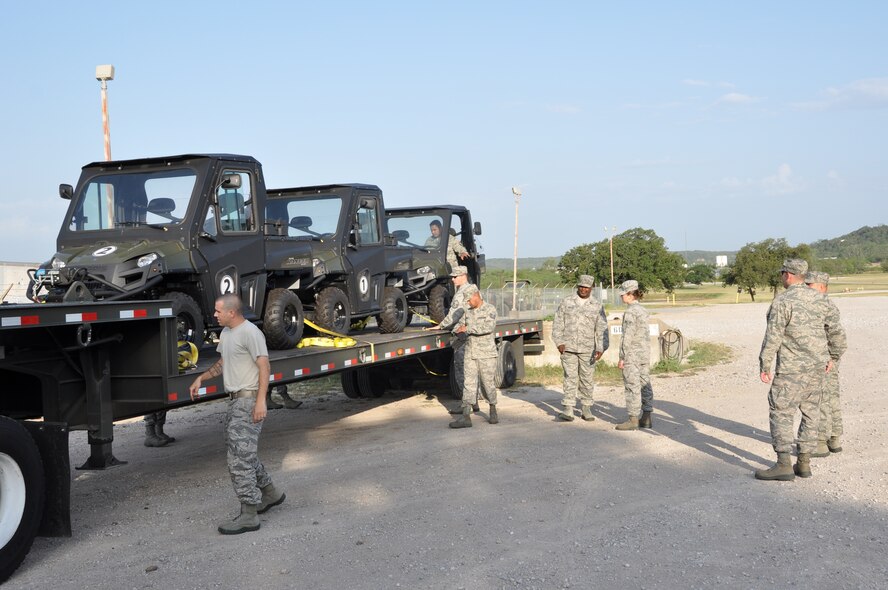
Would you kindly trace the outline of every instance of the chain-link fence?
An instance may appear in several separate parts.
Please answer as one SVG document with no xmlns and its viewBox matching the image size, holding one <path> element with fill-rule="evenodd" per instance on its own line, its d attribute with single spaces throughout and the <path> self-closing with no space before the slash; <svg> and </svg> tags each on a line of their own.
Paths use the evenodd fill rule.
<svg viewBox="0 0 888 590">
<path fill-rule="evenodd" d="M 572 285 L 542 286 L 534 286 L 523 284 L 514 289 L 510 286 L 500 287 L 488 287 L 482 290 L 482 297 L 497 308 L 497 312 L 500 317 L 545 317 L 553 315 L 564 298 L 573 295 L 576 291 L 576 287 Z M 603 289 L 599 287 L 594 287 L 592 295 L 606 304 L 621 304 L 615 290 Z M 515 309 L 518 313 L 513 313 L 513 299 Z"/>
</svg>

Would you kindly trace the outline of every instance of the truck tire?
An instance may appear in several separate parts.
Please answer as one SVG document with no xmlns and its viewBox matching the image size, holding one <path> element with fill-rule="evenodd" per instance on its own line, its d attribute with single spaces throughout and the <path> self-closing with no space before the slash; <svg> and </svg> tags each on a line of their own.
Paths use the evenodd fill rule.
<svg viewBox="0 0 888 590">
<path fill-rule="evenodd" d="M 287 289 L 279 288 L 271 291 L 268 296 L 265 307 L 262 330 L 265 335 L 268 347 L 274 350 L 285 350 L 294 348 L 302 338 L 304 326 L 304 315 L 301 301 L 296 294 Z"/>
<path fill-rule="evenodd" d="M 358 388 L 357 373 L 357 369 L 348 370 L 341 373 L 341 383 L 344 394 L 348 397 L 354 399 L 362 398 L 362 396 Z"/>
<path fill-rule="evenodd" d="M 428 298 L 429 302 L 428 308 L 430 317 L 435 323 L 440 323 L 448 313 L 452 297 L 451 291 L 448 286 L 439 284 L 435 286 L 430 290 Z"/>
<path fill-rule="evenodd" d="M 385 287 L 381 304 L 382 311 L 376 317 L 379 332 L 384 334 L 389 333 L 399 333 L 403 331 L 407 324 L 409 309 L 406 297 L 400 289 L 396 287 Z"/>
<path fill-rule="evenodd" d="M 188 295 L 181 292 L 172 291 L 162 295 L 161 299 L 171 300 L 173 314 L 176 318 L 177 334 L 177 339 L 181 341 L 189 341 L 200 347 L 204 341 L 205 325 L 202 312 L 194 299 Z"/>
<path fill-rule="evenodd" d="M 497 345 L 498 355 L 496 367 L 496 384 L 498 388 L 503 389 L 509 388 L 515 383 L 517 376 L 517 364 L 514 352 L 510 340 L 503 340 Z"/>
<path fill-rule="evenodd" d="M 456 377 L 455 360 L 452 358 L 449 366 L 448 377 L 449 392 L 452 399 L 458 400 L 462 400 L 463 394 L 463 384 L 458 382 Z"/>
<path fill-rule="evenodd" d="M 0 416 L 0 584 L 7 580 L 22 562 L 27 554 L 38 531 L 43 513 L 45 486 L 43 466 L 37 445 L 25 428 L 14 420 Z"/>
<path fill-rule="evenodd" d="M 358 390 L 363 398 L 379 398 L 385 394 L 388 384 L 387 378 L 385 374 L 378 371 L 374 371 L 368 367 L 356 369 Z"/>
<path fill-rule="evenodd" d="M 351 325 L 351 317 L 348 298 L 342 290 L 336 287 L 331 286 L 324 289 L 318 294 L 316 299 L 315 320 L 318 325 L 328 330 L 341 334 L 347 334 Z"/>
</svg>

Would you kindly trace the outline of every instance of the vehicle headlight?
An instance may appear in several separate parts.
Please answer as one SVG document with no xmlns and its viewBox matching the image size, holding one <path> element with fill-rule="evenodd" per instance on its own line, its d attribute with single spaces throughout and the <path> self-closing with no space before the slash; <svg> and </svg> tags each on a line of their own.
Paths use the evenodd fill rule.
<svg viewBox="0 0 888 590">
<path fill-rule="evenodd" d="M 421 267 L 417 269 L 417 273 L 424 275 L 428 275 L 428 274 L 432 273 L 432 271 L 431 267 L 426 265 Z"/>
<path fill-rule="evenodd" d="M 158 259 L 158 255 L 155 253 L 151 253 L 140 257 L 137 261 L 137 267 L 142 268 L 148 266 Z"/>
<path fill-rule="evenodd" d="M 66 265 L 67 264 L 63 261 L 59 259 L 55 258 L 53 258 L 51 264 L 51 265 L 54 270 L 58 270 L 65 267 Z"/>
<path fill-rule="evenodd" d="M 312 259 L 313 269 L 313 276 L 317 277 L 318 276 L 326 274 L 327 272 L 326 266 L 324 262 L 319 259 L 316 258 Z"/>
</svg>

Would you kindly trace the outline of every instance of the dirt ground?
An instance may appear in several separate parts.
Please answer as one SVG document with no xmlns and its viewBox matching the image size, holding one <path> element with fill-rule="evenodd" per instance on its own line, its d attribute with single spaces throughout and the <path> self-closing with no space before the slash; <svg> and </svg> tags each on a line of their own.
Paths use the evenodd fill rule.
<svg viewBox="0 0 888 590">
<path fill-rule="evenodd" d="M 224 404 L 216 402 L 170 413 L 167 431 L 179 439 L 173 445 L 155 450 L 142 446 L 142 425 L 136 421 L 117 426 L 115 455 L 129 464 L 103 472 L 74 472 L 72 486 L 73 538 L 37 539 L 29 557 L 5 586 L 11 589 L 82 588 L 99 589 L 312 588 L 548 589 L 553 588 L 884 588 L 888 579 L 888 398 L 885 394 L 888 315 L 888 297 L 835 297 L 850 339 L 841 374 L 845 429 L 844 452 L 813 461 L 814 478 L 789 482 L 759 482 L 751 472 L 774 461 L 768 430 L 766 386 L 758 380 L 757 357 L 764 330 L 766 303 L 658 310 L 657 314 L 689 338 L 730 344 L 735 359 L 689 377 L 655 378 L 654 430 L 623 433 L 612 429 L 624 416 L 622 390 L 611 386 L 597 389 L 596 422 L 557 423 L 559 388 L 516 387 L 502 396 L 499 425 L 490 425 L 476 415 L 473 429 L 448 430 L 450 400 L 420 393 L 398 399 L 350 400 L 340 393 L 310 398 L 299 410 L 272 410 L 263 431 L 260 454 L 278 484 L 286 490 L 287 502 L 263 515 L 259 532 L 227 537 L 217 534 L 216 523 L 238 510 L 226 470 L 221 428 Z M 71 446 L 72 464 L 81 464 L 88 453 L 84 433 L 74 433 Z"/>
</svg>

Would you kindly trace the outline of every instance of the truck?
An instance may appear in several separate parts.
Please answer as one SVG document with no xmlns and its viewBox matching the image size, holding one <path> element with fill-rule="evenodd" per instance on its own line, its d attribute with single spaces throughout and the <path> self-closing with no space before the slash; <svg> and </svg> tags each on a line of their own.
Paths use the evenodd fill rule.
<svg viewBox="0 0 888 590">
<path fill-rule="evenodd" d="M 403 276 L 401 284 L 411 310 L 424 313 L 435 322 L 440 322 L 447 313 L 453 293 L 453 286 L 449 276 L 453 266 L 457 264 L 467 267 L 469 282 L 480 285 L 480 277 L 485 268 L 485 258 L 474 238 L 482 233 L 481 223 L 472 221 L 470 210 L 462 206 L 446 205 L 386 208 L 385 213 L 387 230 L 398 246 L 409 248 L 412 254 L 410 268 Z M 454 240 L 465 249 L 464 257 L 457 256 L 451 252 L 451 244 Z"/>
<path fill-rule="evenodd" d="M 72 431 L 85 432 L 90 452 L 78 469 L 105 470 L 123 462 L 114 455 L 114 422 L 162 410 L 170 410 L 226 397 L 220 377 L 205 381 L 196 400 L 191 399 L 188 388 L 196 376 L 210 367 L 218 358 L 213 347 L 203 347 L 195 367 L 179 365 L 179 329 L 174 299 L 105 301 L 1 305 L 0 310 L 0 379 L 4 384 L 0 398 L 0 584 L 23 562 L 36 536 L 71 536 L 69 435 Z M 338 374 L 343 392 L 350 397 L 380 397 L 396 382 L 402 385 L 419 376 L 451 380 L 450 393 L 457 399 L 462 394 L 452 380 L 452 352 L 448 333 L 411 328 L 397 334 L 362 333 L 354 346 L 337 348 L 311 347 L 269 351 L 272 387 Z M 497 377 L 499 386 L 508 387 L 524 374 L 524 353 L 541 352 L 541 319 L 505 320 L 498 322 L 495 335 L 498 343 Z"/>
<path fill-rule="evenodd" d="M 172 302 L 180 339 L 202 342 L 207 327 L 214 328 L 213 301 L 224 293 L 240 293 L 246 318 L 261 326 L 272 349 L 295 347 L 303 333 L 306 309 L 320 327 L 347 332 L 350 320 L 376 316 L 383 331 L 399 332 L 407 322 L 396 271 L 409 265 L 410 254 L 387 237 L 383 229 L 384 205 L 380 188 L 371 184 L 343 184 L 296 189 L 302 193 L 311 193 L 327 207 L 309 211 L 292 210 L 281 200 L 269 203 L 261 163 L 249 156 L 230 154 L 188 154 L 183 155 L 90 163 L 84 167 L 77 185 L 60 184 L 59 195 L 70 202 L 57 237 L 57 251 L 49 261 L 31 273 L 30 297 L 47 302 L 114 301 L 164 299 Z"/>
</svg>

